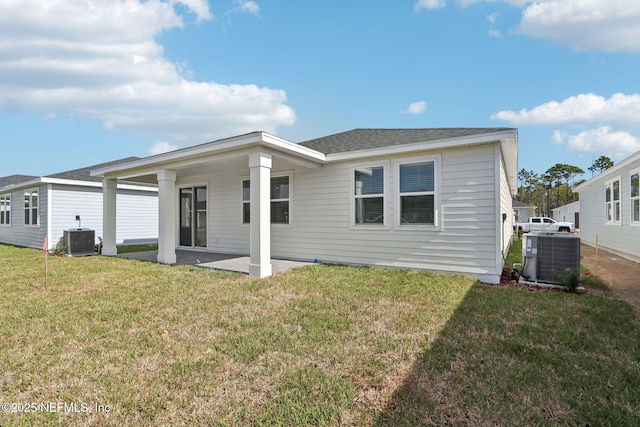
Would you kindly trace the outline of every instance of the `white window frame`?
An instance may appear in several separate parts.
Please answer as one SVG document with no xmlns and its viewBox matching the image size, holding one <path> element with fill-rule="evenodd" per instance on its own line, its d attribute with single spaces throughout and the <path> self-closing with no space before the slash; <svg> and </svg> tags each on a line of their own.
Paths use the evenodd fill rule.
<svg viewBox="0 0 640 427">
<path fill-rule="evenodd" d="M 350 208 L 350 228 L 356 230 L 388 229 L 390 224 L 389 217 L 389 207 L 390 203 L 389 188 L 390 161 L 384 161 L 380 162 L 373 162 L 350 164 L 349 198 Z M 383 192 L 378 194 L 362 196 L 358 197 L 355 193 L 355 172 L 359 169 L 369 168 L 382 167 L 383 171 Z M 370 223 L 362 224 L 356 223 L 356 199 L 361 198 L 372 198 L 376 197 L 383 197 L 383 223 Z"/>
<path fill-rule="evenodd" d="M 395 203 L 395 215 L 394 228 L 398 230 L 425 231 L 442 231 L 442 209 L 441 166 L 441 155 L 431 156 L 420 156 L 398 159 L 394 161 L 394 187 L 395 195 L 394 199 Z M 400 193 L 400 169 L 401 165 L 405 165 L 425 162 L 433 162 L 434 166 L 434 191 L 411 193 Z M 434 224 L 403 224 L 401 221 L 402 214 L 401 209 L 401 197 L 406 196 L 414 195 L 434 195 Z"/>
<path fill-rule="evenodd" d="M 199 182 L 201 183 L 188 184 L 184 183 L 177 186 L 176 196 L 177 200 L 176 223 L 176 242 L 178 243 L 178 247 L 190 249 L 204 249 L 208 247 L 209 242 L 210 230 L 209 213 L 211 196 L 208 182 Z M 181 226 L 180 221 L 180 208 L 181 210 L 180 201 L 180 191 L 184 189 L 193 189 L 192 211 L 192 215 L 197 215 L 196 200 L 196 194 L 195 190 L 198 188 L 205 188 L 206 194 L 206 206 L 205 213 L 206 229 L 205 246 L 196 246 L 195 244 L 197 239 L 194 233 L 192 237 L 193 241 L 191 246 L 180 245 L 180 230 Z M 197 229 L 192 232 L 197 233 Z M 191 226 L 195 228 L 195 224 Z"/>
<path fill-rule="evenodd" d="M 0 195 L 0 226 L 10 226 L 12 218 L 11 203 L 11 193 L 8 193 Z M 6 214 L 9 213 L 8 220 L 6 220 Z"/>
<path fill-rule="evenodd" d="M 640 205 L 640 191 L 638 196 L 632 196 L 631 193 L 632 185 L 631 187 L 631 182 L 633 175 L 638 175 L 640 180 L 640 168 L 636 168 L 638 169 L 631 170 L 629 174 L 629 181 L 630 189 L 629 187 L 630 207 L 630 224 L 633 226 L 640 226 L 640 221 L 634 221 L 634 204 L 637 203 Z"/>
<path fill-rule="evenodd" d="M 39 188 L 31 188 L 23 191 L 23 199 L 29 196 L 29 208 L 25 204 L 23 211 L 23 222 L 25 218 L 24 215 L 25 211 L 29 210 L 29 222 L 25 221 L 24 224 L 25 227 L 39 227 L 40 223 L 40 205 L 41 201 L 39 195 Z M 32 223 L 32 210 L 36 208 L 36 224 Z M 33 206 L 33 202 L 34 192 L 37 202 L 35 207 Z"/>
<path fill-rule="evenodd" d="M 269 192 L 271 187 L 271 179 L 283 177 L 288 177 L 289 183 L 289 197 L 280 199 L 270 199 L 270 209 L 272 202 L 277 202 L 288 201 L 289 205 L 288 223 L 275 223 L 271 222 L 271 226 L 279 227 L 292 228 L 294 223 L 293 214 L 293 204 L 294 196 L 293 187 L 294 189 L 293 180 L 294 175 L 292 170 L 272 173 L 270 177 Z M 243 176 L 240 182 L 240 196 L 241 200 L 240 223 L 244 226 L 249 226 L 251 222 L 244 222 L 244 205 L 246 204 L 250 205 L 250 200 L 244 200 L 243 196 L 244 194 L 244 181 L 250 181 L 250 176 Z"/>
<path fill-rule="evenodd" d="M 622 197 L 622 181 L 620 175 L 605 182 L 605 224 L 610 225 L 622 225 L 622 203 L 621 205 Z M 618 185 L 618 198 L 616 201 L 614 198 L 614 185 L 617 181 Z M 611 194 L 611 200 L 609 201 L 606 200 L 606 191 L 610 188 Z M 619 218 L 616 219 L 616 205 L 617 207 L 617 212 L 619 212 Z"/>
</svg>

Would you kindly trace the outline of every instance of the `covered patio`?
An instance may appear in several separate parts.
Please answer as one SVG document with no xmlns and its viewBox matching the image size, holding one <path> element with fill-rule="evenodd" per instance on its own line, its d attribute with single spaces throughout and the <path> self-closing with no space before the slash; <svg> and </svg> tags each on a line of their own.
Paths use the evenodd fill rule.
<svg viewBox="0 0 640 427">
<path fill-rule="evenodd" d="M 263 132 L 254 132 L 247 134 L 190 147 L 92 171 L 92 175 L 103 177 L 103 255 L 116 256 L 116 231 L 117 205 L 116 189 L 119 181 L 139 182 L 158 186 L 158 251 L 140 256 L 156 258 L 152 261 L 168 264 L 186 264 L 242 272 L 261 278 L 300 265 L 271 258 L 271 244 L 273 179 L 280 179 L 282 189 L 276 200 L 282 208 L 274 222 L 291 228 L 289 218 L 291 174 L 295 166 L 318 170 L 325 159 L 324 154 Z M 216 254 L 218 250 L 224 253 L 238 251 L 243 254 L 234 257 Z M 189 252 L 207 248 L 201 259 Z M 271 170 L 275 167 L 280 174 L 277 178 L 272 177 Z M 235 181 L 229 181 L 228 177 L 235 177 Z"/>
<path fill-rule="evenodd" d="M 176 261 L 175 265 L 190 265 L 217 270 L 248 274 L 250 273 L 250 257 L 248 256 L 233 254 L 224 254 L 204 251 L 182 250 L 178 249 L 176 252 Z M 271 259 L 272 271 L 274 274 L 309 265 L 314 265 L 313 263 L 281 259 Z M 158 262 L 158 250 L 152 250 L 150 251 L 135 252 L 118 255 L 118 257 L 151 262 Z"/>
</svg>

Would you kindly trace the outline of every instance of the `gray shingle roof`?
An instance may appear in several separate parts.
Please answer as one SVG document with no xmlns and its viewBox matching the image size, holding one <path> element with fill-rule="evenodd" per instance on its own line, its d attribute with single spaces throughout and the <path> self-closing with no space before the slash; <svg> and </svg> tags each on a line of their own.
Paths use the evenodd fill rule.
<svg viewBox="0 0 640 427">
<path fill-rule="evenodd" d="M 386 147 L 414 143 L 440 140 L 459 137 L 472 136 L 502 131 L 513 130 L 512 128 L 425 128 L 421 129 L 356 129 L 303 142 L 299 144 L 326 154 L 330 154 Z"/>
<path fill-rule="evenodd" d="M 140 159 L 139 157 L 129 157 L 126 158 L 81 168 L 53 174 L 51 175 L 45 175 L 45 177 L 52 178 L 84 181 L 99 182 L 103 181 L 101 177 L 91 176 L 90 171 L 101 167 L 105 167 Z M 39 178 L 38 176 L 22 175 L 10 175 L 12 176 L 0 177 L 0 188 L 18 185 Z"/>
<path fill-rule="evenodd" d="M 24 175 L 11 175 L 4 177 L 0 177 L 0 188 L 18 184 L 25 182 L 30 181 L 37 178 L 36 176 Z"/>
<path fill-rule="evenodd" d="M 91 170 L 114 165 L 140 159 L 139 157 L 129 157 L 122 159 L 81 168 L 49 175 L 46 177 L 52 178 L 88 181 L 101 182 L 103 178 L 96 176 L 91 176 L 90 172 Z"/>
</svg>

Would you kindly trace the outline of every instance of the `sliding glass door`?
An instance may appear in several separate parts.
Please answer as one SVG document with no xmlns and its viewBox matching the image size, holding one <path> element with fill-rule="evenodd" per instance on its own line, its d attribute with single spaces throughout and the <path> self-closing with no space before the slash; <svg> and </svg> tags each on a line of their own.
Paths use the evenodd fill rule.
<svg viewBox="0 0 640 427">
<path fill-rule="evenodd" d="M 179 192 L 180 233 L 179 238 L 179 242 L 180 246 L 195 247 L 207 247 L 207 187 L 190 187 L 188 188 L 181 188 Z"/>
</svg>

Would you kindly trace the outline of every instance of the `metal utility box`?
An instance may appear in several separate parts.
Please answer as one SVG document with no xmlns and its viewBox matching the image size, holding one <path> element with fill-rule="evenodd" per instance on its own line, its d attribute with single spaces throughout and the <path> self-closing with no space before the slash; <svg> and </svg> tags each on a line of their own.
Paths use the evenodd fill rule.
<svg viewBox="0 0 640 427">
<path fill-rule="evenodd" d="M 65 230 L 64 235 L 64 241 L 67 248 L 67 254 L 74 256 L 91 255 L 95 253 L 95 230 L 78 228 L 74 229 Z"/>
<path fill-rule="evenodd" d="M 528 281 L 555 284 L 562 284 L 562 280 L 559 275 L 565 274 L 567 269 L 580 271 L 580 238 L 567 233 L 529 233 L 524 236 L 522 244 L 523 270 L 521 277 Z"/>
</svg>

